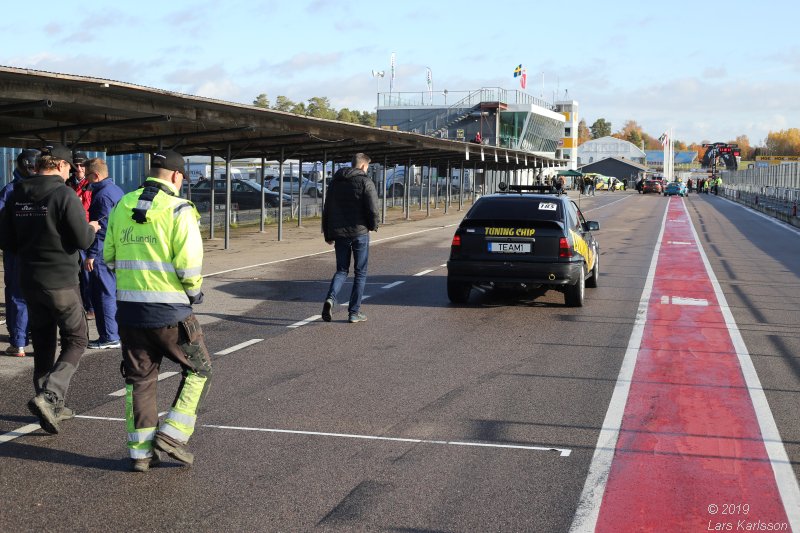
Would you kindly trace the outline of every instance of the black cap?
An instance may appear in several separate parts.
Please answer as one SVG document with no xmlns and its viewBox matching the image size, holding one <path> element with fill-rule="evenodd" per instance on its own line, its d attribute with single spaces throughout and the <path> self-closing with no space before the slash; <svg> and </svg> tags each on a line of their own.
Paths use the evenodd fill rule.
<svg viewBox="0 0 800 533">
<path fill-rule="evenodd" d="M 41 155 L 46 156 L 50 156 L 56 159 L 63 160 L 69 163 L 72 168 L 74 168 L 73 157 L 72 151 L 62 144 L 55 143 L 50 145 L 44 146 L 41 150 Z"/>
<path fill-rule="evenodd" d="M 177 152 L 170 150 L 164 150 L 159 152 L 154 153 L 151 158 L 151 169 L 159 168 L 184 173 L 185 171 L 185 163 L 182 155 Z"/>
<path fill-rule="evenodd" d="M 73 163 L 77 165 L 77 164 L 81 164 L 86 163 L 84 162 L 89 159 L 86 153 L 82 151 L 73 151 Z"/>
<path fill-rule="evenodd" d="M 33 170 L 36 164 L 36 161 L 39 156 L 41 152 L 36 149 L 23 149 L 17 157 L 16 160 L 17 165 L 29 171 Z"/>
</svg>

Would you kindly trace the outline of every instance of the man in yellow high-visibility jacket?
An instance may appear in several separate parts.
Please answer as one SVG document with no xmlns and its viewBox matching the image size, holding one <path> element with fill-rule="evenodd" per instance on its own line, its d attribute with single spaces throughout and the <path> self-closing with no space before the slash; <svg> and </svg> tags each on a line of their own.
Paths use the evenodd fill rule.
<svg viewBox="0 0 800 533">
<path fill-rule="evenodd" d="M 149 176 L 140 189 L 125 195 L 110 214 L 103 255 L 107 265 L 115 271 L 117 284 L 117 318 L 123 353 L 123 373 L 126 384 L 126 421 L 132 470 L 142 472 L 159 463 L 160 459 L 154 448 L 187 465 L 193 464 L 193 456 L 185 447 L 194 430 L 198 406 L 208 388 L 211 377 L 211 362 L 200 326 L 192 311 L 192 305 L 202 303 L 201 276 L 203 246 L 198 226 L 199 214 L 192 203 L 178 196 L 184 177 L 184 159 L 175 151 L 163 151 L 153 155 Z M 183 376 L 178 393 L 163 422 L 158 426 L 156 390 L 159 369 L 164 355 L 182 366 Z"/>
</svg>

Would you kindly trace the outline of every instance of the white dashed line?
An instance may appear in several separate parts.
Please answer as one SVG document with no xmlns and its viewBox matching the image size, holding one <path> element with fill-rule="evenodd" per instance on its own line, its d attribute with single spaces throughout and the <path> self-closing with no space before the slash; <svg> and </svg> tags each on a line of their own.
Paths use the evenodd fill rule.
<svg viewBox="0 0 800 533">
<path fill-rule="evenodd" d="M 287 326 L 287 328 L 297 328 L 305 325 L 309 323 L 313 322 L 322 318 L 321 315 L 314 315 L 306 319 Z"/>
<path fill-rule="evenodd" d="M 251 339 L 251 340 L 241 343 L 221 351 L 216 352 L 214 355 L 226 355 L 241 349 L 249 346 L 263 341 L 265 339 Z"/>
<path fill-rule="evenodd" d="M 363 301 L 368 299 L 372 297 L 369 295 L 364 295 L 362 298 L 362 302 Z M 340 306 L 344 307 L 349 305 L 349 301 L 347 302 L 341 303 Z"/>
<path fill-rule="evenodd" d="M 382 287 L 382 289 L 390 289 L 394 287 L 404 283 L 404 281 L 398 281 L 391 283 Z"/>
<path fill-rule="evenodd" d="M 24 426 L 10 432 L 0 435 L 0 443 L 5 443 L 32 432 L 40 429 L 40 424 L 29 424 Z"/>
<path fill-rule="evenodd" d="M 413 275 L 414 276 L 416 277 L 425 275 L 434 271 L 434 269 L 427 269 Z"/>
</svg>

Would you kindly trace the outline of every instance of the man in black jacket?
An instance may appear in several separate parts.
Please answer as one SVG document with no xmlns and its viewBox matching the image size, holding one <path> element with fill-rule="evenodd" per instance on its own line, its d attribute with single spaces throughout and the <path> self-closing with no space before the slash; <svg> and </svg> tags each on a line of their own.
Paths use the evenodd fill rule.
<svg viewBox="0 0 800 533">
<path fill-rule="evenodd" d="M 49 433 L 59 433 L 59 422 L 75 415 L 63 404 L 69 384 L 88 342 L 88 329 L 78 285 L 78 250 L 86 248 L 93 243 L 98 226 L 97 222 L 88 223 L 80 201 L 73 191 L 65 185 L 72 165 L 72 152 L 62 144 L 44 147 L 36 166 L 36 173 L 15 186 L 13 195 L 0 216 L 0 247 L 15 252 L 21 261 L 20 284 L 28 306 L 34 355 L 34 384 L 36 395 L 28 404 L 29 410 L 39 418 L 42 428 Z M 57 334 L 60 330 L 61 350 L 56 359 Z"/>
<path fill-rule="evenodd" d="M 369 245 L 369 231 L 377 231 L 379 219 L 378 197 L 373 183 L 366 174 L 371 159 L 361 152 L 354 156 L 352 167 L 343 168 L 336 172 L 329 186 L 322 217 L 322 227 L 325 240 L 328 244 L 334 244 L 336 256 L 336 272 L 333 277 L 323 306 L 322 317 L 324 321 L 330 322 L 337 295 L 348 275 L 351 255 L 354 261 L 354 280 L 348 307 L 348 318 L 350 323 L 367 321 L 367 316 L 359 311 L 366 282 Z"/>
</svg>

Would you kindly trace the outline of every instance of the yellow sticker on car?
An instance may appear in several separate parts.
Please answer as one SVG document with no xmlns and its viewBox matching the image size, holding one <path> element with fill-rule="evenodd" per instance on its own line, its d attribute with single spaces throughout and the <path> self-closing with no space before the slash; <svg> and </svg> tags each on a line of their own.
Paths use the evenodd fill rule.
<svg viewBox="0 0 800 533">
<path fill-rule="evenodd" d="M 595 256 L 594 251 L 583 238 L 581 235 L 570 229 L 570 233 L 575 251 L 585 259 L 587 264 L 587 267 L 590 271 L 594 266 Z"/>
<path fill-rule="evenodd" d="M 497 227 L 485 227 L 485 234 L 486 236 L 529 237 L 534 235 L 536 230 L 533 228 L 519 228 Z"/>
</svg>

